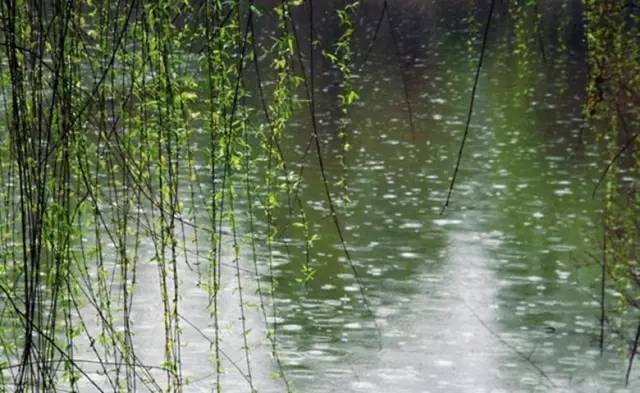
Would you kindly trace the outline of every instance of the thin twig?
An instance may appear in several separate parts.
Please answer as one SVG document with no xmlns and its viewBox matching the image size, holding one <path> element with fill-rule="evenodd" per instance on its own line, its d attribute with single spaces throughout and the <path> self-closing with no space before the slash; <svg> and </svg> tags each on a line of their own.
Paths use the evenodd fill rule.
<svg viewBox="0 0 640 393">
<path fill-rule="evenodd" d="M 535 363 L 535 362 L 531 360 L 530 356 L 524 353 L 505 340 L 486 323 L 473 309 L 466 301 L 463 297 L 462 301 L 465 306 L 479 323 L 493 336 L 502 344 L 516 354 L 523 360 L 536 370 L 543 378 L 547 380 L 552 387 L 557 387 L 554 383 L 542 368 Z"/>
<path fill-rule="evenodd" d="M 460 146 L 455 167 L 448 191 L 446 200 L 440 211 L 441 216 L 449 205 L 450 199 L 452 194 L 459 169 L 465 144 L 469 133 L 469 129 L 473 111 L 477 87 L 481 69 L 486 49 L 491 22 L 495 4 L 495 0 L 492 0 L 491 3 L 483 35 L 483 39 L 473 85 L 464 133 Z"/>
</svg>

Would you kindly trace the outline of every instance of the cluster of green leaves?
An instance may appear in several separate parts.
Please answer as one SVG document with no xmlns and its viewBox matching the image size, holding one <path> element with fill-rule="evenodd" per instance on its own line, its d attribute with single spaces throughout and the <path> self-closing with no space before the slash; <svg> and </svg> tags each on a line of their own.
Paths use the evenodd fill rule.
<svg viewBox="0 0 640 393">
<path fill-rule="evenodd" d="M 57 0 L 48 4 L 20 0 L 2 3 L 2 36 L 6 40 L 0 60 L 0 90 L 3 117 L 0 127 L 0 293 L 4 307 L 0 315 L 0 382 L 38 391 L 61 389 L 80 391 L 89 385 L 130 392 L 141 390 L 181 392 L 189 380 L 182 368 L 182 270 L 190 267 L 195 255 L 200 287 L 208 291 L 215 389 L 222 391 L 223 355 L 221 348 L 221 287 L 231 284 L 238 299 L 246 364 L 242 371 L 253 391 L 247 327 L 241 261 L 244 245 L 251 244 L 258 290 L 263 275 L 269 276 L 272 308 L 267 311 L 260 294 L 261 310 L 277 319 L 272 248 L 286 230 L 304 239 L 306 254 L 298 281 L 306 286 L 316 274 L 310 253 L 317 235 L 312 235 L 302 194 L 302 165 L 294 171 L 281 147 L 288 127 L 299 105 L 296 94 L 308 80 L 291 10 L 304 2 L 283 0 L 273 10 L 278 26 L 266 49 L 268 74 L 274 83 L 261 85 L 262 105 L 251 105 L 253 95 L 247 81 L 252 59 L 259 74 L 259 32 L 253 26 L 262 13 L 252 1 L 208 0 L 199 4 L 180 0 L 76 2 Z M 164 344 L 162 359 L 152 365 L 142 363 L 134 343 L 135 322 L 132 313 L 142 263 L 156 268 Z M 340 164 L 344 169 L 348 145 L 348 110 L 359 98 L 353 86 L 353 17 L 358 2 L 351 2 L 337 13 L 343 33 L 326 55 L 342 73 L 340 140 Z M 105 379 L 98 383 L 87 373 L 78 353 L 90 357 Z M 286 381 L 277 354 L 275 322 L 267 334 L 282 378 Z M 266 228 L 263 234 L 254 222 L 254 207 L 264 215 Z M 267 255 L 257 258 L 256 239 L 265 241 Z M 222 276 L 223 263 L 234 268 L 235 281 Z M 276 219 L 288 207 L 289 223 Z M 263 111 L 267 121 L 255 121 Z"/>
<path fill-rule="evenodd" d="M 640 268 L 638 255 L 640 251 L 640 227 L 637 220 L 640 197 L 637 188 L 624 179 L 637 179 L 640 172 L 640 162 L 639 145 L 634 133 L 640 123 L 640 77 L 637 72 L 640 66 L 640 44 L 636 38 L 640 32 L 640 14 L 625 1 L 615 1 L 605 2 L 585 0 L 585 30 L 588 49 L 589 81 L 584 111 L 585 115 L 599 134 L 608 151 L 608 172 L 604 173 L 605 215 L 605 261 L 610 284 L 619 294 L 616 310 L 623 316 L 640 308 Z M 625 318 L 618 322 L 624 324 Z"/>
<path fill-rule="evenodd" d="M 349 201 L 347 190 L 346 173 L 346 157 L 351 148 L 348 136 L 350 123 L 349 118 L 349 108 L 360 98 L 353 84 L 355 76 L 353 62 L 353 38 L 354 32 L 353 19 L 354 15 L 357 10 L 359 5 L 358 1 L 348 2 L 343 8 L 336 11 L 340 25 L 341 31 L 340 35 L 337 41 L 333 46 L 333 51 L 324 51 L 324 54 L 340 72 L 342 77 L 341 90 L 338 96 L 340 101 L 339 105 L 341 113 L 337 135 L 340 141 L 341 149 L 338 155 L 339 163 L 342 169 L 340 177 L 336 185 L 343 190 L 341 197 L 345 202 Z"/>
</svg>

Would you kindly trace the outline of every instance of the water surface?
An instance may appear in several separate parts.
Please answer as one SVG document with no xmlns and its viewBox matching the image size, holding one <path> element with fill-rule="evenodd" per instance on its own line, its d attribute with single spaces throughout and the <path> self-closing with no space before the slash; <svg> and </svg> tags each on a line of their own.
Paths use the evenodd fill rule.
<svg viewBox="0 0 640 393">
<path fill-rule="evenodd" d="M 598 143 L 584 128 L 581 113 L 586 75 L 580 52 L 572 51 L 545 62 L 536 53 L 526 59 L 516 51 L 504 15 L 496 20 L 480 79 L 470 133 L 450 206 L 440 215 L 464 129 L 478 44 L 459 17 L 466 13 L 441 6 L 421 7 L 407 1 L 406 8 L 394 8 L 400 58 L 396 56 L 388 24 L 383 24 L 368 62 L 359 68 L 356 86 L 362 99 L 352 108 L 346 176 L 348 204 L 335 193 L 346 242 L 359 277 L 353 275 L 331 218 L 315 156 L 307 158 L 302 195 L 313 233 L 319 234 L 310 255 L 316 278 L 304 285 L 297 281 L 305 259 L 305 248 L 293 231 L 282 231 L 274 250 L 274 293 L 277 316 L 268 318 L 270 329 L 276 324 L 279 356 L 295 392 L 632 392 L 640 383 L 633 375 L 629 389 L 624 388 L 625 355 L 619 340 L 607 339 L 604 357 L 598 351 L 599 316 L 597 263 L 590 254 L 598 254 L 601 223 L 600 201 L 590 196 L 600 170 Z M 191 382 L 184 391 L 210 391 L 213 385 L 210 338 L 212 334 L 206 291 L 198 287 L 198 269 L 184 267 L 181 273 L 183 284 L 183 367 Z M 283 382 L 271 376 L 277 370 L 265 337 L 265 321 L 260 311 L 251 256 L 246 252 L 241 262 L 248 321 L 252 372 L 256 389 L 261 392 L 283 391 Z M 239 322 L 236 276 L 229 254 L 221 271 L 224 287 L 221 296 L 225 376 L 221 380 L 226 391 L 250 391 L 239 371 L 246 372 Z M 140 357 L 151 362 L 162 358 L 163 341 L 156 266 L 141 266 L 133 311 Z M 325 58 L 316 56 L 317 109 L 328 175 L 336 180 L 342 172 L 337 160 L 340 75 Z M 298 162 L 311 133 L 308 111 L 302 106 L 293 120 L 285 144 L 289 162 Z M 321 41 L 336 39 L 330 14 L 320 32 Z M 265 267 L 259 286 L 267 294 L 272 282 Z M 267 260 L 266 246 L 258 244 L 258 259 Z M 289 218 L 284 207 L 277 221 L 286 223 Z M 364 53 L 369 43 L 361 40 L 357 55 Z M 368 306 L 363 301 L 358 280 L 362 283 Z M 261 176 L 264 169 L 256 165 L 255 176 Z M 242 231 L 248 231 L 246 220 L 241 220 Z M 365 10 L 375 16 L 377 7 Z"/>
</svg>

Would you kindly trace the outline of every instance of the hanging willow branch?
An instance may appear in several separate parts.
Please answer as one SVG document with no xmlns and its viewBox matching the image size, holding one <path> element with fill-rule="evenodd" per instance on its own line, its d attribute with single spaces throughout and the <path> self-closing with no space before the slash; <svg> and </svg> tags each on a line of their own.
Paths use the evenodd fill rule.
<svg viewBox="0 0 640 393">
<path fill-rule="evenodd" d="M 495 0 L 491 0 L 490 6 L 487 19 L 484 30 L 482 44 L 474 79 L 469 106 L 463 137 L 460 146 L 454 170 L 449 187 L 444 205 L 441 208 L 440 214 L 441 216 L 449 205 L 450 199 L 454 188 L 462 157 L 466 141 L 468 136 L 474 105 L 476 95 L 476 91 L 487 45 L 489 32 L 493 13 L 495 4 Z"/>
</svg>

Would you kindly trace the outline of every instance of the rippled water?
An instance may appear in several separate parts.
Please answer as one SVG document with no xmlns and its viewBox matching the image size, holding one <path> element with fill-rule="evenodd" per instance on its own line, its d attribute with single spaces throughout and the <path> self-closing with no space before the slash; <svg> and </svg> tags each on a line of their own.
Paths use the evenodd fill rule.
<svg viewBox="0 0 640 393">
<path fill-rule="evenodd" d="M 467 49 L 468 32 L 457 31 L 431 14 L 424 24 L 407 16 L 399 26 L 400 52 L 410 60 L 394 58 L 388 28 L 383 25 L 377 45 L 356 81 L 362 99 L 352 111 L 351 153 L 347 161 L 348 204 L 341 204 L 339 210 L 348 248 L 365 289 L 372 317 L 362 300 L 358 283 L 347 263 L 328 211 L 316 160 L 309 160 L 303 193 L 313 231 L 320 235 L 313 248 L 311 265 L 318 270 L 314 280 L 304 286 L 297 282 L 305 257 L 301 241 L 286 241 L 287 233 L 282 234 L 275 252 L 278 351 L 295 392 L 586 392 L 633 391 L 640 386 L 636 372 L 628 389 L 624 388 L 625 355 L 619 341 L 607 339 L 604 357 L 598 349 L 599 317 L 597 262 L 589 255 L 598 253 L 601 223 L 600 202 L 590 196 L 601 167 L 595 137 L 582 133 L 581 106 L 585 82 L 584 67 L 579 54 L 571 53 L 546 64 L 538 60 L 523 67 L 500 28 L 493 32 L 478 89 L 477 103 L 451 206 L 440 216 L 463 131 L 472 80 L 475 54 Z M 206 293 L 197 287 L 198 272 L 185 268 L 181 274 L 184 289 L 183 368 L 192 381 L 186 391 L 210 391 L 212 384 L 211 351 L 206 336 L 211 336 Z M 140 357 L 149 360 L 162 358 L 163 341 L 156 267 L 143 265 L 140 269 L 133 315 Z M 237 368 L 246 370 L 239 328 L 235 271 L 224 266 L 222 304 L 225 391 L 249 391 Z M 317 83 L 319 116 L 329 174 L 338 177 L 336 129 L 338 73 L 319 59 Z M 283 391 L 282 382 L 270 376 L 276 369 L 264 336 L 264 321 L 256 305 L 249 308 L 251 363 L 256 388 L 261 392 Z M 310 137 L 308 114 L 302 109 L 294 121 L 287 144 L 301 152 Z M 242 274 L 249 303 L 258 304 L 250 256 L 246 257 Z M 406 83 L 416 130 L 411 131 L 401 80 Z M 270 280 L 264 279 L 260 286 L 267 289 Z"/>
<path fill-rule="evenodd" d="M 620 342 L 608 341 L 605 355 L 601 357 L 598 348 L 597 264 L 588 253 L 598 253 L 601 219 L 598 202 L 591 195 L 599 170 L 598 152 L 591 135 L 582 135 L 581 105 L 586 75 L 578 54 L 547 65 L 540 62 L 523 67 L 507 41 L 494 35 L 481 77 L 469 139 L 451 206 L 440 215 L 463 129 L 474 66 L 465 49 L 465 32 L 451 32 L 444 26 L 430 30 L 413 30 L 411 23 L 403 29 L 403 49 L 411 61 L 392 62 L 388 31 L 381 30 L 381 41 L 359 79 L 362 100 L 352 114 L 351 153 L 347 175 L 349 205 L 341 209 L 343 225 L 348 229 L 347 240 L 380 331 L 380 349 L 374 326 L 361 301 L 356 282 L 345 261 L 327 213 L 318 171 L 307 170 L 308 189 L 303 194 L 314 210 L 311 217 L 321 238 L 314 250 L 314 264 L 320 271 L 306 291 L 292 282 L 304 257 L 294 252 L 279 268 L 281 280 L 277 293 L 282 320 L 281 353 L 295 387 L 303 392 L 439 392 L 624 391 L 625 352 L 620 352 Z M 330 90 L 320 95 L 324 134 L 331 135 L 335 100 Z M 415 121 L 415 135 L 411 131 L 401 85 L 404 72 Z M 333 79 L 329 72 L 321 80 L 330 85 Z M 296 143 L 304 147 L 304 131 Z"/>
</svg>

